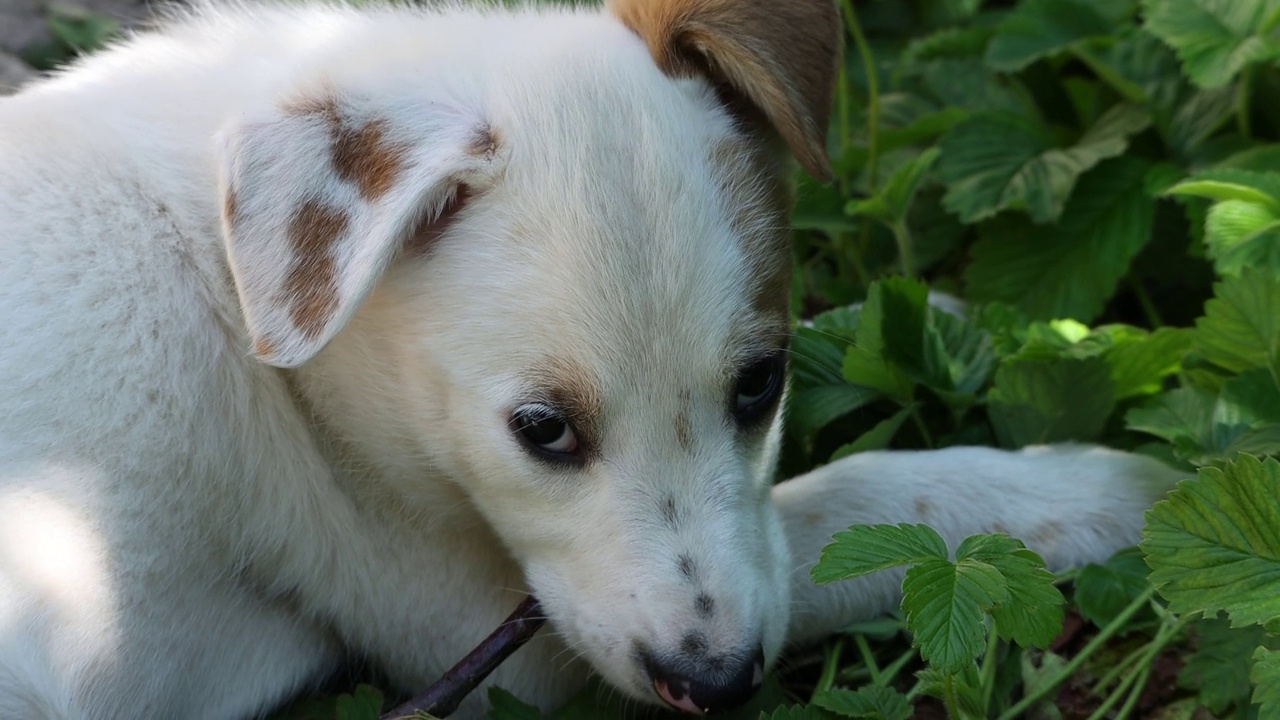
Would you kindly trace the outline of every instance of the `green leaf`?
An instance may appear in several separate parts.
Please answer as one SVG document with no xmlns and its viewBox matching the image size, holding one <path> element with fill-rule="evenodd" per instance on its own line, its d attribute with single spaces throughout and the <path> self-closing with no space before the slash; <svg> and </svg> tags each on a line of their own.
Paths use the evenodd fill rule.
<svg viewBox="0 0 1280 720">
<path fill-rule="evenodd" d="M 1213 88 L 1225 86 L 1247 65 L 1280 57 L 1280 44 L 1272 33 L 1280 4 L 1275 0 L 1145 0 L 1146 28 L 1174 48 L 1192 82 L 1201 87 Z"/>
<path fill-rule="evenodd" d="M 1090 564 L 1082 568 L 1076 580 L 1074 599 L 1082 616 L 1099 627 L 1106 626 L 1149 587 L 1149 570 L 1137 548 L 1129 548 L 1116 554 L 1104 564 Z"/>
<path fill-rule="evenodd" d="M 1237 200 L 1228 200 L 1214 204 L 1209 209 L 1205 226 L 1205 238 L 1208 254 L 1214 261 L 1215 269 L 1220 276 L 1238 276 L 1247 268 L 1263 268 L 1275 272 L 1280 271 L 1280 213 L 1274 212 L 1266 205 Z"/>
<path fill-rule="evenodd" d="M 1108 110 L 1072 147 L 1060 148 L 1046 125 L 1019 115 L 996 112 L 975 114 L 957 125 L 940 140 L 941 156 L 937 164 L 937 175 L 949 187 L 943 204 L 966 222 L 974 222 L 991 216 L 1003 209 L 1025 209 L 1034 222 L 1041 224 L 1058 220 L 1079 176 L 1105 159 L 1119 155 L 1125 151 L 1130 136 L 1145 129 L 1151 122 L 1150 114 L 1136 105 L 1119 104 Z"/>
<path fill-rule="evenodd" d="M 1213 179 L 1193 179 L 1178 183 L 1166 191 L 1168 195 L 1200 197 L 1216 201 L 1230 200 L 1259 205 L 1272 212 L 1280 212 L 1280 201 L 1272 194 L 1252 183 L 1248 185 L 1240 183 Z"/>
<path fill-rule="evenodd" d="M 1059 224 L 1049 228 L 1039 227 L 1019 218 L 1000 218 L 981 227 L 981 237 L 972 250 L 972 260 L 965 274 L 970 299 L 979 302 L 999 301 L 1014 305 L 1034 319 L 1074 318 L 1086 323 L 1098 316 L 1129 268 L 1132 258 L 1151 240 L 1155 203 L 1144 191 L 1146 164 L 1133 158 L 1121 158 L 1104 163 L 1083 176 Z"/>
<path fill-rule="evenodd" d="M 1187 661 L 1179 676 L 1179 680 L 1184 686 L 1199 689 L 1199 701 L 1218 716 L 1222 716 L 1231 707 L 1238 704 L 1247 705 L 1251 689 L 1249 678 L 1254 664 L 1252 656 L 1266 636 L 1262 627 L 1255 625 L 1242 628 L 1232 628 L 1224 618 L 1209 617 L 1196 624 L 1197 635 L 1196 650 Z"/>
<path fill-rule="evenodd" d="M 821 558 L 810 572 L 815 583 L 822 584 L 859 577 L 882 570 L 933 558 L 946 560 L 947 554 L 946 544 L 938 533 L 928 526 L 902 523 L 897 525 L 857 525 L 834 535 L 832 543 L 823 548 Z"/>
<path fill-rule="evenodd" d="M 858 453 L 887 448 L 905 420 L 917 409 L 919 403 L 914 403 L 900 409 L 892 416 L 878 423 L 871 429 L 861 435 L 854 441 L 838 448 L 832 455 L 829 462 L 833 462 L 842 458 Z"/>
<path fill-rule="evenodd" d="M 851 215 L 866 215 L 891 226 L 905 222 L 905 218 L 921 182 L 925 174 L 937 159 L 940 151 L 936 148 L 930 148 L 896 170 L 874 196 L 868 199 L 850 201 L 845 210 Z"/>
<path fill-rule="evenodd" d="M 965 394 L 975 394 L 986 382 L 995 366 L 996 358 L 991 334 L 970 322 L 930 307 L 925 337 L 926 357 L 930 363 L 923 381 L 933 389 Z"/>
<path fill-rule="evenodd" d="M 1137 396 L 1154 394 L 1160 391 L 1163 380 L 1181 369 L 1183 360 L 1192 345 L 1191 333 L 1187 330 L 1178 328 L 1161 328 L 1154 333 L 1146 334 L 1117 344 L 1103 356 L 1110 366 L 1117 401 Z"/>
<path fill-rule="evenodd" d="M 843 376 L 844 354 L 853 343 L 861 313 L 840 308 L 821 315 L 814 319 L 812 328 L 800 327 L 795 330 L 790 353 L 792 376 L 790 396 L 787 406 L 787 426 L 790 433 L 801 438 L 809 439 L 828 424 L 880 398 L 882 393 L 872 388 L 850 384 Z"/>
<path fill-rule="evenodd" d="M 1217 399 L 1209 394 L 1191 387 L 1182 387 L 1152 398 L 1141 407 L 1130 410 L 1126 415 L 1126 425 L 1130 430 L 1152 434 L 1173 444 L 1179 457 L 1185 458 L 1200 456 L 1213 446 L 1213 414 Z"/>
<path fill-rule="evenodd" d="M 833 717 L 830 713 L 815 705 L 801 706 L 780 707 L 770 712 L 761 712 L 759 716 L 760 720 L 829 720 Z"/>
<path fill-rule="evenodd" d="M 344 694 L 338 697 L 335 707 L 335 720 L 379 720 L 383 702 L 383 695 L 376 689 L 367 685 L 359 685 L 351 695 Z"/>
<path fill-rule="evenodd" d="M 543 720 L 543 716 L 536 706 L 522 702 L 509 692 L 494 686 L 489 688 L 488 697 L 490 705 L 489 720 Z"/>
<path fill-rule="evenodd" d="M 904 578 L 902 607 L 906 610 L 906 621 L 924 660 L 938 670 L 954 673 L 971 664 L 985 647 L 983 613 L 999 603 L 1008 601 L 1010 596 L 1000 572 L 989 564 L 972 559 L 961 560 L 954 564 L 942 558 L 927 558 L 908 570 Z"/>
<path fill-rule="evenodd" d="M 813 698 L 812 703 L 844 718 L 876 720 L 907 720 L 912 717 L 912 710 L 905 695 L 892 688 L 871 685 L 867 685 L 855 691 L 845 690 L 830 690 L 819 693 Z"/>
<path fill-rule="evenodd" d="M 1280 277 L 1264 270 L 1246 270 L 1238 277 L 1228 278 L 1215 286 L 1215 298 L 1206 303 L 1204 316 L 1196 322 L 1195 341 L 1197 349 L 1204 359 L 1222 368 L 1236 373 L 1255 368 L 1267 368 L 1275 377 L 1280 375 Z"/>
<path fill-rule="evenodd" d="M 956 552 L 957 561 L 970 559 L 990 565 L 1002 575 L 1009 597 L 991 609 L 999 635 L 1024 647 L 1047 647 L 1061 632 L 1064 620 L 1064 597 L 1054 584 L 1056 578 L 1046 568 L 1042 558 L 1024 546 L 1022 542 L 1005 534 L 973 536 L 962 542 Z"/>
<path fill-rule="evenodd" d="M 1259 718 L 1273 718 L 1280 714 L 1280 651 L 1259 647 L 1253 655 L 1254 665 L 1249 677 L 1255 686 L 1252 702 L 1260 706 Z"/>
<path fill-rule="evenodd" d="M 1046 360 L 1016 360 L 1004 363 L 996 372 L 994 386 L 988 395 L 988 412 L 1003 447 L 1014 448 L 1035 444 L 1076 440 L 1085 441 L 1096 439 L 1115 405 L 1115 388 L 1110 369 L 1105 361 L 1095 357 Z"/>
<path fill-rule="evenodd" d="M 1113 32 L 1114 23 L 1101 15 L 1091 3 L 1074 0 L 1027 0 L 1016 7 L 999 26 L 986 51 L 985 60 L 991 66 L 1004 72 L 1018 72 L 1035 60 L 1055 53 L 1084 38 L 1109 35 Z"/>
<path fill-rule="evenodd" d="M 1280 615 L 1280 462 L 1242 455 L 1222 468 L 1202 467 L 1196 479 L 1184 481 L 1166 498 L 1147 513 L 1147 524 L 1141 546 L 1153 571 L 1151 577 L 1175 614 L 1226 611 L 1233 627 L 1274 622 Z"/>
</svg>

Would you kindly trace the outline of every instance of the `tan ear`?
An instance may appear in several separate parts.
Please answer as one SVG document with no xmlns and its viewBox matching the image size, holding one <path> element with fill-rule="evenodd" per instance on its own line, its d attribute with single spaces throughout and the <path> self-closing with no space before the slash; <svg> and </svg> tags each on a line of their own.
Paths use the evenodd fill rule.
<svg viewBox="0 0 1280 720">
<path fill-rule="evenodd" d="M 833 175 L 826 149 L 826 136 L 843 44 L 842 26 L 833 0 L 609 0 L 608 9 L 645 41 L 660 69 L 671 75 L 703 74 L 714 82 L 726 84 L 763 113 L 805 169 L 818 180 L 829 181 Z"/>
<path fill-rule="evenodd" d="M 424 243 L 433 240 L 448 211 L 462 201 L 469 189 L 484 189 L 494 177 L 500 146 L 481 116 L 438 103 L 425 103 L 420 107 L 384 107 L 327 94 L 268 110 L 263 116 L 238 123 L 218 136 L 224 240 L 230 266 L 256 358 L 279 367 L 298 367 L 319 352 L 347 323 L 407 242 Z"/>
</svg>

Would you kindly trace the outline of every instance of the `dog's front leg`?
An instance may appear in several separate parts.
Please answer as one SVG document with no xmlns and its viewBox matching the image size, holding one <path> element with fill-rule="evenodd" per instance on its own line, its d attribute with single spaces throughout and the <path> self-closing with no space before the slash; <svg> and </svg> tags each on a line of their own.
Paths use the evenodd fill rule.
<svg viewBox="0 0 1280 720">
<path fill-rule="evenodd" d="M 899 600 L 903 570 L 887 571 L 853 580 L 817 587 L 808 573 L 833 535 L 853 524 L 924 523 L 938 531 L 952 549 L 969 535 L 997 532 L 1010 534 L 1044 557 L 1051 571 L 1104 560 L 1116 551 L 1139 541 L 1144 512 L 1185 474 L 1148 457 L 1091 446 L 1069 445 L 1029 448 L 1016 452 L 968 446 L 934 451 L 882 451 L 851 456 L 774 487 L 773 495 L 782 515 L 791 554 L 793 603 L 788 641 L 799 644 L 815 640 L 858 620 L 872 618 L 894 608 Z"/>
</svg>

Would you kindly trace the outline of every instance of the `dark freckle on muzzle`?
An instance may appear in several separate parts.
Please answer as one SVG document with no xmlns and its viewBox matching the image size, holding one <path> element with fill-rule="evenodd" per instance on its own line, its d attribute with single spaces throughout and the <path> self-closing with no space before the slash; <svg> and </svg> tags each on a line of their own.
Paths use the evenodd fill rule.
<svg viewBox="0 0 1280 720">
<path fill-rule="evenodd" d="M 670 657 L 655 656 L 643 647 L 638 648 L 639 656 L 652 681 L 655 692 L 666 704 L 678 710 L 699 715 L 727 711 L 741 706 L 753 697 L 763 682 L 764 672 L 762 647 L 758 645 L 749 653 L 709 658 L 688 652 L 687 643 L 682 643 L 684 652 Z"/>
</svg>

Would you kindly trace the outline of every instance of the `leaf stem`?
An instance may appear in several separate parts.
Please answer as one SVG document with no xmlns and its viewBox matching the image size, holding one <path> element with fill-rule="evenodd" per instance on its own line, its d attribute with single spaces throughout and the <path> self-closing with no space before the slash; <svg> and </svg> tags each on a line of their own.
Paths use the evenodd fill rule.
<svg viewBox="0 0 1280 720">
<path fill-rule="evenodd" d="M 893 223 L 892 228 L 898 251 L 902 274 L 909 279 L 914 277 L 914 261 L 910 234 L 904 218 Z"/>
<path fill-rule="evenodd" d="M 1048 681 L 1042 685 L 1033 693 L 1024 696 L 1020 701 L 1000 715 L 998 720 L 1010 720 L 1022 716 L 1025 710 L 1053 691 L 1063 682 L 1069 678 L 1114 635 L 1119 632 L 1133 615 L 1148 603 L 1155 594 L 1155 586 L 1150 586 L 1138 597 L 1133 601 L 1104 628 L 1073 658 Z"/>
<path fill-rule="evenodd" d="M 868 87 L 867 112 L 868 140 L 868 154 L 866 168 L 869 191 L 873 194 L 878 185 L 878 178 L 880 147 L 879 139 L 880 107 L 878 76 L 873 55 L 861 28 L 852 0 L 840 0 L 840 5 L 848 28 L 862 59 Z M 866 253 L 870 245 L 873 224 L 871 218 L 863 218 L 858 239 L 858 246 L 854 252 L 858 257 L 852 260 L 865 288 L 870 286 L 870 277 L 861 261 L 861 256 Z"/>
<path fill-rule="evenodd" d="M 989 631 L 987 648 L 980 667 L 980 686 L 982 694 L 982 706 L 985 713 L 989 713 L 992 696 L 994 690 L 996 671 L 996 658 L 999 648 L 999 636 L 993 629 Z"/>
<path fill-rule="evenodd" d="M 852 0 L 839 0 L 846 24 L 855 42 L 863 63 L 868 87 L 868 152 L 867 171 L 869 188 L 874 191 L 878 184 L 880 103 L 878 79 L 874 57 L 860 25 Z"/>
<path fill-rule="evenodd" d="M 857 646 L 862 660 L 868 669 L 873 684 L 880 686 L 884 685 L 883 676 L 873 653 L 866 639 L 865 635 L 859 633 L 855 635 L 855 642 Z"/>
<path fill-rule="evenodd" d="M 959 710 L 959 706 L 955 692 L 953 674 L 947 673 L 944 678 L 944 688 L 945 702 L 949 717 L 958 720 L 962 717 Z"/>
<path fill-rule="evenodd" d="M 828 691 L 833 687 L 839 667 L 844 642 L 843 638 L 837 638 L 833 646 L 826 656 L 822 672 L 814 691 L 814 696 Z"/>
</svg>

